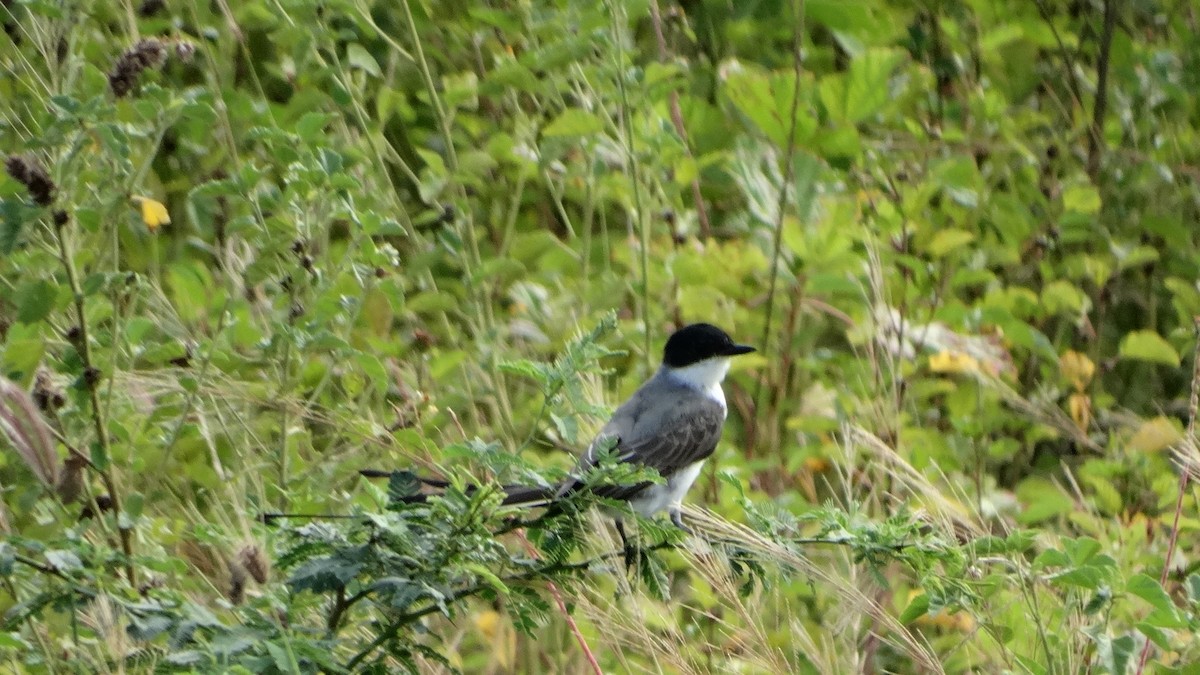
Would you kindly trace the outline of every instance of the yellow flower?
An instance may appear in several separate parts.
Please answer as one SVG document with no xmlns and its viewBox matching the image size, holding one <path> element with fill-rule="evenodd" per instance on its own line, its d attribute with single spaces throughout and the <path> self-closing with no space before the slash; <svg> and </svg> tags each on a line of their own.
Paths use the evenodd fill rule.
<svg viewBox="0 0 1200 675">
<path fill-rule="evenodd" d="M 1071 381 L 1077 391 L 1082 392 L 1090 382 L 1095 372 L 1095 364 L 1085 355 L 1075 351 L 1068 351 L 1060 356 L 1060 370 L 1065 378 Z"/>
<path fill-rule="evenodd" d="M 1068 409 L 1072 419 L 1081 431 L 1087 431 L 1092 418 L 1092 407 L 1090 397 L 1081 393 L 1074 393 L 1068 399 Z"/>
<path fill-rule="evenodd" d="M 132 201 L 141 205 L 141 213 L 143 221 L 147 227 L 151 232 L 155 232 L 161 225 L 171 223 L 171 218 L 164 204 L 151 198 L 140 196 L 133 196 Z"/>
<path fill-rule="evenodd" d="M 975 357 L 960 352 L 942 351 L 930 357 L 929 364 L 931 371 L 939 373 L 979 372 L 980 368 L 979 362 Z"/>
<path fill-rule="evenodd" d="M 819 457 L 808 457 L 803 461 L 804 468 L 811 473 L 820 473 L 828 470 L 830 464 L 825 458 Z"/>
</svg>

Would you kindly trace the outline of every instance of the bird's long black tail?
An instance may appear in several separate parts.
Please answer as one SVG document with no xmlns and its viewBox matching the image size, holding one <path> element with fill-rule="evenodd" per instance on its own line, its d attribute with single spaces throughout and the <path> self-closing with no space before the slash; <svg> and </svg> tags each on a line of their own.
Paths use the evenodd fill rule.
<svg viewBox="0 0 1200 675">
<path fill-rule="evenodd" d="M 505 485 L 501 487 L 505 495 L 502 504 L 508 506 L 524 506 L 535 507 L 548 502 L 559 492 L 559 486 L 539 486 Z M 398 497 L 397 501 L 404 503 L 424 503 L 430 497 L 440 493 L 434 492 L 417 492 L 413 494 Z M 425 477 L 415 476 L 416 480 L 422 485 L 439 490 L 444 490 L 451 484 L 444 480 Z M 397 472 L 375 469 L 363 469 L 358 473 L 367 478 L 390 478 Z M 468 486 L 466 490 L 468 494 L 473 493 L 478 486 Z"/>
<path fill-rule="evenodd" d="M 516 506 L 532 508 L 549 505 L 560 492 L 559 486 L 539 486 L 505 485 L 501 487 L 505 495 L 501 503 L 506 506 Z M 421 491 L 406 495 L 392 496 L 395 502 L 410 504 L 424 503 L 431 497 L 440 494 L 437 490 L 444 490 L 450 486 L 449 481 L 438 479 L 418 476 L 410 472 L 403 472 L 409 480 L 415 480 L 419 485 L 434 489 L 434 491 Z M 284 518 L 319 519 L 346 519 L 358 517 L 344 514 L 314 513 L 287 513 L 272 512 L 260 514 L 261 519 L 267 523 Z M 367 478 L 391 478 L 400 472 L 375 469 L 363 469 L 358 473 Z M 468 486 L 466 490 L 469 495 L 476 490 L 478 486 Z"/>
</svg>

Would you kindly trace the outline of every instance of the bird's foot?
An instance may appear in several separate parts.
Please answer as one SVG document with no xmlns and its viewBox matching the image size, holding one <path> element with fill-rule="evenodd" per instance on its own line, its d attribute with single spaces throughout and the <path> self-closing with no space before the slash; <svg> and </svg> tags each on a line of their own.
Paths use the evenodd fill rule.
<svg viewBox="0 0 1200 675">
<path fill-rule="evenodd" d="M 669 516 L 672 523 L 686 534 L 690 535 L 695 533 L 691 529 L 683 523 L 681 510 L 677 508 L 669 510 Z"/>
<path fill-rule="evenodd" d="M 636 546 L 628 536 L 625 530 L 623 522 L 618 518 L 615 522 L 616 530 L 620 538 L 622 546 L 622 553 L 627 571 L 635 569 L 639 561 L 641 553 L 640 549 Z"/>
<path fill-rule="evenodd" d="M 625 565 L 626 571 L 631 571 L 637 569 L 640 559 L 641 552 L 639 548 L 627 542 L 623 547 L 622 553 Z"/>
</svg>

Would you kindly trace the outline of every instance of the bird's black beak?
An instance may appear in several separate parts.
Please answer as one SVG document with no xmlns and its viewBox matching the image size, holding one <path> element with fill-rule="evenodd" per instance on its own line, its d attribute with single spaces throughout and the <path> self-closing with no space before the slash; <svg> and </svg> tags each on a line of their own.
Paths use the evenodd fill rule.
<svg viewBox="0 0 1200 675">
<path fill-rule="evenodd" d="M 751 353 L 757 351 L 756 348 L 751 346 L 734 344 L 725 351 L 725 356 L 733 356 Z"/>
</svg>

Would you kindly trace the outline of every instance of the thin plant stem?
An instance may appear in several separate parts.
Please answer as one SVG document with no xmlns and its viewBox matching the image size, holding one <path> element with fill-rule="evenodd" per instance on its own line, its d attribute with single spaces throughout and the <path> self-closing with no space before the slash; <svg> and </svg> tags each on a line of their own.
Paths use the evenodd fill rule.
<svg viewBox="0 0 1200 675">
<path fill-rule="evenodd" d="M 669 104 L 671 120 L 683 146 L 685 155 L 689 158 L 693 157 L 679 101 L 679 92 L 673 89 L 669 95 Z M 665 64 L 670 59 L 663 30 L 660 10 L 658 0 L 651 0 L 650 7 L 651 19 L 654 29 L 658 52 L 658 60 Z M 711 228 L 708 214 L 704 204 L 698 176 L 691 180 L 691 189 L 699 223 L 701 236 L 706 239 L 711 238 Z"/>
<path fill-rule="evenodd" d="M 789 196 L 789 186 L 793 178 L 794 169 L 792 159 L 795 152 L 797 125 L 797 117 L 801 92 L 801 77 L 803 65 L 802 48 L 805 9 L 804 0 L 796 0 L 794 7 L 796 15 L 796 25 L 793 37 L 793 86 L 788 135 L 783 160 L 785 167 L 776 207 L 776 220 L 774 224 L 769 286 L 765 307 L 765 318 L 760 347 L 764 354 L 770 354 L 770 341 L 782 254 L 782 233 Z M 765 378 L 759 378 L 754 397 L 756 418 L 764 408 Z"/>
<path fill-rule="evenodd" d="M 1180 473 L 1177 497 L 1167 551 L 1160 576 L 1160 585 L 1166 585 L 1178 540 L 1182 510 L 1190 479 L 1190 471 L 1188 467 L 1182 467 Z M 1189 419 L 1185 441 L 1194 449 L 1196 445 L 1196 428 L 1197 412 L 1200 407 L 1200 317 L 1194 317 L 1194 331 L 1197 339 L 1193 355 L 1193 374 L 1189 404 Z M 1144 644 L 1139 657 L 1137 675 L 1141 675 L 1147 663 L 1151 642 L 1148 638 Z"/>
<path fill-rule="evenodd" d="M 602 675 L 602 671 L 594 654 L 590 648 L 586 639 L 568 610 L 559 589 L 553 581 L 547 581 L 547 587 L 555 602 L 569 629 L 582 649 L 590 667 L 596 675 Z M 537 551 L 528 540 L 523 530 L 517 530 L 515 534 L 521 542 L 527 553 L 534 559 L 539 559 Z"/>
<path fill-rule="evenodd" d="M 649 271 L 650 221 L 643 203 L 640 169 L 634 144 L 629 96 L 625 79 L 625 55 L 621 17 L 625 16 L 619 10 L 619 3 L 608 3 L 612 19 L 612 31 L 613 41 L 616 46 L 616 78 L 621 106 L 620 113 L 622 138 L 626 147 L 626 160 L 629 166 L 635 215 L 637 222 L 640 246 L 641 302 L 641 312 L 643 327 L 643 361 L 647 374 L 653 370 L 651 345 Z"/>
<path fill-rule="evenodd" d="M 126 558 L 124 568 L 130 586 L 137 587 L 136 569 L 133 564 L 133 541 L 132 524 L 128 528 L 121 525 L 122 502 L 120 492 L 111 471 L 111 448 L 98 394 L 97 380 L 101 372 L 95 366 L 91 352 L 90 339 L 84 304 L 84 294 L 80 285 L 74 262 L 67 245 L 66 226 L 68 220 L 64 211 L 62 217 L 54 216 L 55 232 L 61 264 L 65 270 L 72 293 L 79 332 L 76 345 L 84 367 L 83 382 L 87 390 L 92 413 L 91 417 L 99 446 L 104 458 L 104 465 L 90 464 L 100 476 L 110 499 L 123 552 Z"/>
<path fill-rule="evenodd" d="M 1088 138 L 1087 172 L 1094 181 L 1099 172 L 1104 146 L 1103 125 L 1108 103 L 1107 91 L 1111 49 L 1116 20 L 1117 0 L 1104 0 L 1103 29 L 1100 39 L 1099 52 L 1097 59 L 1097 78 L 1095 98 L 1093 106 L 1093 117 Z"/>
</svg>

